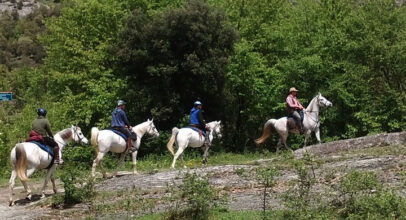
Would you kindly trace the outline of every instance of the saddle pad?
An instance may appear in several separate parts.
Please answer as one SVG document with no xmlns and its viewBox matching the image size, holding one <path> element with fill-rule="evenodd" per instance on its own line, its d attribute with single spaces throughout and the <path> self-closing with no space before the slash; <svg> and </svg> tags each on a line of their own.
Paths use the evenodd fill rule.
<svg viewBox="0 0 406 220">
<path fill-rule="evenodd" d="M 54 154 L 52 149 L 48 146 L 35 141 L 29 141 L 29 143 L 33 143 L 35 144 L 50 155 L 52 157 L 54 157 Z"/>
<path fill-rule="evenodd" d="M 189 128 L 199 133 L 199 135 L 206 137 L 204 136 L 206 136 L 206 132 L 205 132 L 200 129 L 195 127 L 190 126 L 186 128 Z"/>
<path fill-rule="evenodd" d="M 109 130 L 115 133 L 120 136 L 126 141 L 127 139 L 127 137 L 122 133 L 112 128 L 110 128 L 106 130 Z"/>
</svg>

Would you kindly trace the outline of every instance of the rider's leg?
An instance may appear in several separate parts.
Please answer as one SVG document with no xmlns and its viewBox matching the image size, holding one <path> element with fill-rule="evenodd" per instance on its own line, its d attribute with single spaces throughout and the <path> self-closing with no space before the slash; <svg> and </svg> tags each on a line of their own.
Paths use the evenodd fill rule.
<svg viewBox="0 0 406 220">
<path fill-rule="evenodd" d="M 293 118 L 294 116 L 295 121 L 298 126 L 300 133 L 303 134 L 303 126 L 301 120 L 302 120 L 300 115 L 298 111 L 293 111 L 292 114 Z"/>
<path fill-rule="evenodd" d="M 124 127 L 118 127 L 117 130 L 118 130 L 124 134 L 127 138 L 127 143 L 130 147 L 131 145 L 131 150 L 133 153 L 136 149 L 133 146 L 131 142 L 131 140 L 134 144 L 137 139 L 137 136 L 133 133 L 129 131 L 130 130 Z"/>
<path fill-rule="evenodd" d="M 57 164 L 61 164 L 62 160 L 60 158 L 59 149 L 59 145 L 54 141 L 55 140 L 49 137 L 43 137 L 44 141 L 44 143 L 52 148 L 54 155 L 55 158 L 54 163 Z"/>
</svg>

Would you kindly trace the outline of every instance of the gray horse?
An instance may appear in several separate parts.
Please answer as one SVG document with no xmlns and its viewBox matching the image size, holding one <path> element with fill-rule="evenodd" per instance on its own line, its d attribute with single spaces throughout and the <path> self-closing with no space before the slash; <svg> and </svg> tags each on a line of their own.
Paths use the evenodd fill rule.
<svg viewBox="0 0 406 220">
<path fill-rule="evenodd" d="M 321 143 L 319 125 L 320 127 L 319 115 L 320 107 L 329 107 L 333 104 L 325 98 L 319 93 L 318 95 L 313 98 L 308 106 L 304 111 L 304 118 L 303 122 L 305 138 L 304 145 L 306 146 L 308 138 L 309 138 L 312 132 L 314 132 L 318 142 Z M 265 124 L 263 130 L 262 136 L 255 140 L 255 144 L 261 144 L 270 136 L 272 128 L 277 131 L 280 137 L 279 141 L 277 145 L 277 153 L 279 150 L 279 146 L 283 143 L 286 148 L 291 149 L 286 145 L 287 138 L 289 133 L 299 133 L 298 129 L 290 125 L 291 120 L 286 117 L 283 117 L 279 119 L 269 119 Z"/>
</svg>

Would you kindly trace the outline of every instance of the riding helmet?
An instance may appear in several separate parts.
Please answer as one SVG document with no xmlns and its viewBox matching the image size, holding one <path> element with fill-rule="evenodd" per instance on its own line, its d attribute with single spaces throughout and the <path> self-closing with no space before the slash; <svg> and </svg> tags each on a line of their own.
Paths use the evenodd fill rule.
<svg viewBox="0 0 406 220">
<path fill-rule="evenodd" d="M 40 116 L 44 116 L 45 117 L 47 113 L 47 112 L 44 108 L 40 108 L 37 110 L 37 114 Z"/>
<path fill-rule="evenodd" d="M 122 100 L 118 100 L 118 101 L 117 105 L 120 106 L 121 105 L 125 105 L 126 103 Z"/>
<path fill-rule="evenodd" d="M 199 101 L 195 101 L 194 104 L 194 106 L 202 105 L 203 104 Z"/>
</svg>

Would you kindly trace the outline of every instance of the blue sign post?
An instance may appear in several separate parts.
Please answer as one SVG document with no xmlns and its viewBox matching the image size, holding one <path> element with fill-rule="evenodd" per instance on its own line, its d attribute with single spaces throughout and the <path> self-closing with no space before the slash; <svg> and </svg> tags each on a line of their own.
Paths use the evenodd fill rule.
<svg viewBox="0 0 406 220">
<path fill-rule="evenodd" d="M 11 101 L 12 99 L 12 92 L 0 92 L 0 101 Z"/>
</svg>

